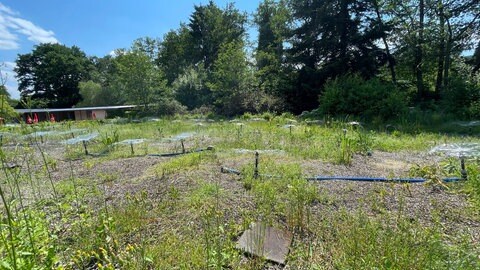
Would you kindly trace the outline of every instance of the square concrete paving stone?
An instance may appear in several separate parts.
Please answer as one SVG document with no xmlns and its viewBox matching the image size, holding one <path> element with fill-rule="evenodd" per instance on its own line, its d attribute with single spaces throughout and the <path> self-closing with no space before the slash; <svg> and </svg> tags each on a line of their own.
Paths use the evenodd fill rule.
<svg viewBox="0 0 480 270">
<path fill-rule="evenodd" d="M 268 226 L 260 222 L 256 223 L 252 223 L 249 229 L 244 232 L 237 243 L 236 248 L 254 256 L 263 257 L 270 261 L 272 261 L 284 265 L 289 251 L 289 247 L 292 243 L 293 235 L 291 232 Z"/>
</svg>

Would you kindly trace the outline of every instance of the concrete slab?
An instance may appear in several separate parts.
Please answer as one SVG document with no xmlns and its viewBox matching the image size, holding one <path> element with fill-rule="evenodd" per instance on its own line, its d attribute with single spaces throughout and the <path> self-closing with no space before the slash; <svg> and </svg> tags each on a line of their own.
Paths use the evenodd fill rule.
<svg viewBox="0 0 480 270">
<path fill-rule="evenodd" d="M 242 250 L 247 253 L 254 256 L 263 257 L 268 260 L 274 262 L 284 265 L 289 251 L 289 247 L 292 243 L 293 235 L 291 232 L 268 226 L 260 222 L 256 223 L 252 223 L 249 229 L 242 234 L 236 245 L 236 248 Z"/>
</svg>

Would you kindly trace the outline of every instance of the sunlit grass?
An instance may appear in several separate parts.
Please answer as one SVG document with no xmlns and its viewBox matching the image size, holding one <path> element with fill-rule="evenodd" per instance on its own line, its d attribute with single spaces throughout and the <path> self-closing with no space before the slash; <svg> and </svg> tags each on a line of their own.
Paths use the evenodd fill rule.
<svg viewBox="0 0 480 270">
<path fill-rule="evenodd" d="M 257 269 L 266 263 L 263 259 L 246 258 L 234 247 L 239 235 L 252 221 L 262 221 L 270 225 L 285 228 L 295 233 L 295 240 L 287 262 L 292 269 L 476 269 L 479 265 L 479 251 L 466 236 L 453 234 L 443 228 L 441 223 L 421 224 L 401 211 L 392 212 L 381 203 L 383 191 L 367 193 L 373 212 L 337 210 L 326 215 L 319 215 L 325 207 L 342 207 L 337 199 L 314 183 L 305 181 L 301 163 L 306 161 L 348 165 L 359 155 L 375 155 L 375 151 L 394 152 L 426 152 L 435 145 L 461 141 L 480 142 L 477 137 L 430 132 L 414 132 L 400 125 L 393 130 L 373 129 L 335 120 L 323 125 L 291 121 L 292 116 L 265 117 L 266 121 L 251 121 L 256 116 L 248 115 L 236 121 L 201 122 L 186 118 L 114 123 L 91 121 L 44 124 L 38 126 L 0 127 L 0 131 L 13 134 L 3 138 L 1 151 L 2 167 L 0 186 L 2 193 L 0 228 L 0 269 L 51 269 L 57 267 L 85 269 L 95 267 L 99 269 Z M 141 162 L 149 154 L 181 153 L 211 146 L 215 149 L 169 157 L 152 156 L 152 166 L 141 172 L 139 177 L 125 179 L 117 172 L 98 172 L 94 174 L 78 176 L 79 171 L 92 171 L 100 164 L 132 158 Z M 480 206 L 479 167 L 476 161 L 468 160 L 469 182 L 448 186 L 444 192 L 464 193 L 468 197 L 469 211 L 457 210 L 475 221 Z M 76 136 L 95 132 L 100 135 L 86 143 L 88 156 L 82 143 L 67 145 L 63 141 Z M 219 175 L 220 166 L 228 161 L 239 166 L 242 176 Z M 260 155 L 259 177 L 254 177 L 254 150 L 272 150 Z M 50 130 L 60 133 L 26 138 L 26 134 Z M 146 139 L 138 144 L 117 144 L 126 139 Z M 181 140 L 173 138 L 182 133 L 190 133 Z M 18 163 L 19 167 L 8 169 L 7 164 Z M 444 171 L 440 170 L 431 172 L 436 178 Z M 134 191 L 122 191 L 124 184 Z M 108 193 L 114 187 L 123 192 Z M 426 171 L 429 167 L 422 167 L 418 170 Z"/>
</svg>

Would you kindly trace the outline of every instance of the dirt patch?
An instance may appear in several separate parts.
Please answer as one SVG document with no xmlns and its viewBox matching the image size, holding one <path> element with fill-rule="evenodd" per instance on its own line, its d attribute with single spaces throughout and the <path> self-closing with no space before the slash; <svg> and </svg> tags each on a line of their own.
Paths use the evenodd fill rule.
<svg viewBox="0 0 480 270">
<path fill-rule="evenodd" d="M 254 156 L 246 154 L 241 155 L 235 154 L 218 153 L 216 160 L 191 168 L 184 169 L 164 176 L 149 173 L 149 169 L 156 165 L 174 158 L 141 156 L 111 160 L 95 157 L 86 157 L 80 160 L 68 161 L 62 159 L 62 148 L 52 146 L 48 151 L 49 156 L 57 158 L 56 166 L 52 173 L 52 178 L 56 182 L 68 179 L 73 168 L 74 178 L 91 179 L 94 186 L 104 182 L 105 199 L 112 209 L 119 210 L 131 203 L 125 198 L 144 193 L 149 213 L 146 218 L 143 238 L 147 236 L 159 241 L 163 235 L 173 231 L 198 236 L 204 230 L 201 211 L 193 207 L 185 207 L 185 198 L 205 183 L 216 184 L 224 191 L 218 205 L 222 212 L 224 223 L 236 224 L 239 234 L 243 224 L 249 221 L 245 214 L 257 210 L 253 197 L 244 187 L 241 176 L 220 173 L 221 166 L 239 169 L 245 166 L 254 166 Z M 465 216 L 465 212 L 469 206 L 466 196 L 452 191 L 457 183 L 449 184 L 451 188 L 435 184 L 408 184 L 353 182 L 335 180 L 311 182 L 318 188 L 319 199 L 310 206 L 312 218 L 318 220 L 325 219 L 342 211 L 352 212 L 361 211 L 371 216 L 381 215 L 385 213 L 401 213 L 425 226 L 430 226 L 435 222 L 439 222 L 446 232 L 451 235 L 466 234 L 470 235 L 473 242 L 480 242 L 480 220 L 472 215 Z M 438 156 L 422 153 L 398 152 L 400 153 L 374 152 L 372 156 L 354 155 L 351 165 L 340 165 L 318 160 L 296 160 L 285 155 L 271 156 L 277 163 L 299 163 L 304 176 L 330 175 L 345 176 L 394 177 L 407 177 L 411 166 L 437 165 L 441 160 Z M 263 269 L 281 269 L 281 267 L 269 264 Z M 132 242 L 138 236 L 138 231 L 129 236 Z"/>
</svg>

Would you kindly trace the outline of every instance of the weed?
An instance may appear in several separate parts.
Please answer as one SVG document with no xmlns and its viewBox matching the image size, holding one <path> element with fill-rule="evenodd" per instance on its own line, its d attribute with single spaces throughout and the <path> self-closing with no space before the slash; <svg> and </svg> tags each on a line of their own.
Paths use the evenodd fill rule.
<svg viewBox="0 0 480 270">
<path fill-rule="evenodd" d="M 347 137 L 348 130 L 343 128 L 342 132 L 342 136 L 341 134 L 337 139 L 337 143 L 339 151 L 337 151 L 338 154 L 336 160 L 339 164 L 342 164 L 349 165 L 353 156 L 353 141 L 348 135 Z"/>
<path fill-rule="evenodd" d="M 216 157 L 214 153 L 208 152 L 202 152 L 196 153 L 187 154 L 158 165 L 153 168 L 154 173 L 159 177 L 164 177 L 167 175 L 178 172 L 178 171 L 189 170 L 194 168 L 198 168 L 201 164 L 210 161 L 215 160 Z"/>
<path fill-rule="evenodd" d="M 316 198 L 318 193 L 315 186 L 303 179 L 299 178 L 295 178 L 290 181 L 287 187 L 288 188 L 286 196 L 287 200 L 287 220 L 290 226 L 295 229 L 299 229 L 300 231 L 304 231 L 308 230 L 308 228 L 310 217 L 310 205 Z"/>
<path fill-rule="evenodd" d="M 113 130 L 111 133 L 109 132 L 108 131 L 101 135 L 101 141 L 103 145 L 107 147 L 112 145 L 115 143 L 119 142 L 119 135 L 118 130 Z"/>
<path fill-rule="evenodd" d="M 285 123 L 294 123 L 292 115 L 275 116 L 271 114 L 262 115 L 269 121 L 248 122 L 258 117 L 246 114 L 242 127 L 225 121 L 208 123 L 200 127 L 185 119 L 174 122 L 164 118 L 156 122 L 106 124 L 88 121 L 55 125 L 55 130 L 72 133 L 75 128 L 99 131 L 100 139 L 90 141 L 88 146 L 91 153 L 103 153 L 102 157 L 85 156 L 81 145 L 67 145 L 63 154 L 53 136 L 45 143 L 22 139 L 18 136 L 5 137 L 1 144 L 0 211 L 4 217 L 0 219 L 0 268 L 11 269 L 226 269 L 255 269 L 266 268 L 263 258 L 242 259 L 234 244 L 239 235 L 251 222 L 260 221 L 268 225 L 286 227 L 296 233 L 288 263 L 291 269 L 478 269 L 480 262 L 473 232 L 464 235 L 443 227 L 443 223 L 476 220 L 480 203 L 480 167 L 475 159 L 467 161 L 468 181 L 447 185 L 454 191 L 466 193 L 471 202 L 470 208 L 443 209 L 443 204 L 433 205 L 432 216 L 419 219 L 401 210 L 392 212 L 389 200 L 394 194 L 383 185 L 368 193 L 362 202 L 369 205 L 367 213 L 355 209 L 341 210 L 343 201 L 329 186 L 305 181 L 299 160 L 309 159 L 313 162 L 351 164 L 355 153 L 367 154 L 372 151 L 424 151 L 435 144 L 462 141 L 478 142 L 478 138 L 453 136 L 421 131 L 422 120 L 397 124 L 394 132 L 371 131 L 346 125 L 346 120 L 327 119 L 325 126 L 297 124 L 292 130 L 284 128 Z M 191 153 L 179 156 L 162 158 L 133 184 L 123 187 L 118 173 L 97 172 L 104 162 L 132 156 L 130 147 L 110 147 L 121 139 L 144 138 L 149 140 L 142 145 L 145 153 L 154 151 L 162 153 L 179 148 L 179 143 L 160 142 L 162 138 L 197 129 L 197 137 L 183 141 L 186 146 L 204 147 L 206 143 L 215 145 L 219 152 Z M 410 176 L 423 177 L 436 187 L 444 188 L 440 180 L 443 175 L 460 175 L 458 159 L 448 159 L 438 165 L 412 166 Z M 241 167 L 242 183 L 212 171 L 226 159 Z M 275 150 L 275 154 L 260 154 L 258 177 L 254 177 L 254 155 L 232 154 L 238 148 L 250 150 Z M 30 135 L 38 127 L 24 126 L 17 129 L 0 127 L 1 131 Z M 165 181 L 155 183 L 154 190 L 147 190 L 149 176 L 163 177 Z M 357 191 L 357 182 L 335 187 L 341 191 Z M 6 164 L 13 161 L 22 167 L 10 168 Z M 403 207 L 403 198 L 399 198 L 399 208 Z M 47 131 L 49 125 L 39 127 Z M 84 159 L 74 163 L 73 158 Z M 143 151 L 136 147 L 135 154 Z M 432 223 L 424 224 L 425 218 Z M 247 191 L 238 191 L 243 186 Z"/>
</svg>

